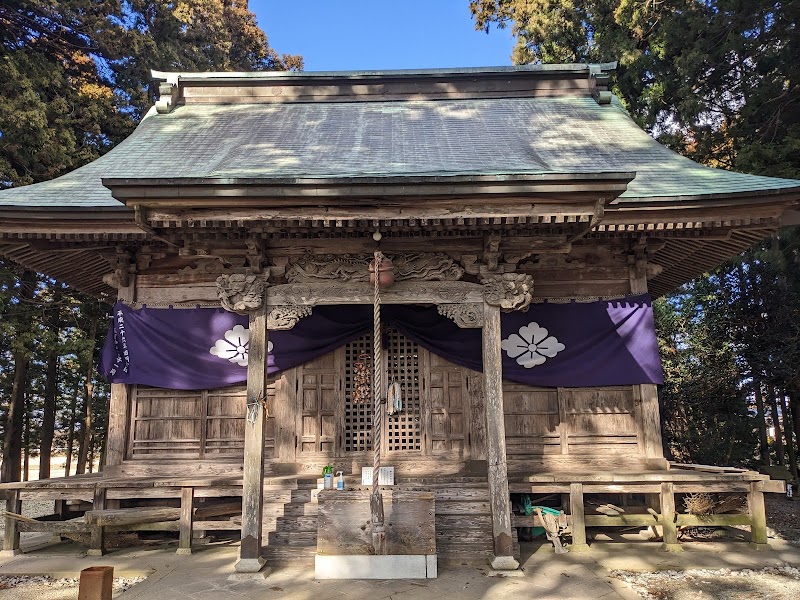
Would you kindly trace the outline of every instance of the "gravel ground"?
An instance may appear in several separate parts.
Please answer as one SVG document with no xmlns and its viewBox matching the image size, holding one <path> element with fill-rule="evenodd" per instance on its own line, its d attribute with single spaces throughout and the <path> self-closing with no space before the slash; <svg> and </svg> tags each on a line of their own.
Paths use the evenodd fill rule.
<svg viewBox="0 0 800 600">
<path fill-rule="evenodd" d="M 788 565 L 784 567 L 734 571 L 728 569 L 712 570 L 708 569 L 641 573 L 619 570 L 611 571 L 611 575 L 623 581 L 642 597 L 648 600 L 745 600 L 758 599 L 781 600 L 797 600 L 800 596 L 800 570 Z M 769 537 L 800 543 L 800 501 L 792 501 L 779 494 L 765 494 Z"/>
<path fill-rule="evenodd" d="M 0 576 L 0 600 L 77 600 L 79 580 L 70 578 L 56 579 L 45 576 Z M 144 576 L 134 578 L 115 578 L 113 583 L 114 597 L 118 596 L 131 587 L 145 580 Z"/>
<path fill-rule="evenodd" d="M 800 500 L 790 500 L 779 494 L 765 494 L 765 498 L 767 517 L 768 532 L 770 536 L 775 538 L 796 541 L 800 541 Z"/>
<path fill-rule="evenodd" d="M 664 571 L 653 573 L 637 573 L 626 571 L 611 571 L 611 575 L 623 581 L 643 598 L 650 600 L 753 600 L 758 599 L 781 600 L 797 600 L 800 596 L 800 569 L 788 566 L 755 570 L 732 571 L 727 569 L 709 570 Z"/>
</svg>

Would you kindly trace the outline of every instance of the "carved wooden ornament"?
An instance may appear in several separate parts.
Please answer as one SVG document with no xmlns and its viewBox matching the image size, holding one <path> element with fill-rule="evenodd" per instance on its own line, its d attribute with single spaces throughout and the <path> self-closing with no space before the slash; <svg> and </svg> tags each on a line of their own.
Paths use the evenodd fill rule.
<svg viewBox="0 0 800 600">
<path fill-rule="evenodd" d="M 490 305 L 497 306 L 506 311 L 515 310 L 526 311 L 532 300 L 533 280 L 529 274 L 513 273 L 506 273 L 501 275 L 492 275 L 483 279 L 485 301 Z"/>
<path fill-rule="evenodd" d="M 267 318 L 267 330 L 290 330 L 298 323 L 301 318 L 308 316 L 312 313 L 312 307 L 305 305 L 285 305 L 273 307 L 269 310 Z"/>
<path fill-rule="evenodd" d="M 256 309 L 260 307 L 264 301 L 264 295 L 266 283 L 263 277 L 255 275 L 240 274 L 220 275 L 216 280 L 218 297 L 223 308 L 228 311 L 243 314 Z"/>
<path fill-rule="evenodd" d="M 371 257 L 363 255 L 346 254 L 342 255 L 316 255 L 310 254 L 292 262 L 285 273 L 289 283 L 313 283 L 328 280 L 336 280 L 352 282 L 368 282 Z M 387 255 L 394 264 L 394 281 L 455 281 L 461 279 L 465 270 L 446 254 L 440 253 L 415 253 L 406 255 Z"/>
<path fill-rule="evenodd" d="M 437 306 L 439 314 L 448 318 L 455 322 L 459 328 L 481 328 L 484 322 L 483 305 L 470 303 L 465 304 L 441 304 Z"/>
</svg>

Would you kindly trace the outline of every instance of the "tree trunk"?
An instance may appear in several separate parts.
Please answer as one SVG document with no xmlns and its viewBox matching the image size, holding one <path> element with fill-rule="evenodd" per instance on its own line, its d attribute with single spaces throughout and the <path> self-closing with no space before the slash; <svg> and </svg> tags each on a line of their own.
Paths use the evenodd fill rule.
<svg viewBox="0 0 800 600">
<path fill-rule="evenodd" d="M 785 465 L 785 456 L 783 442 L 783 437 L 782 428 L 779 415 L 775 389 L 769 386 L 768 391 L 768 395 L 774 430 L 774 438 L 777 461 L 778 465 L 783 466 Z"/>
<path fill-rule="evenodd" d="M 70 416 L 69 423 L 67 447 L 65 463 L 65 476 L 70 476 L 71 470 L 74 445 L 76 419 L 77 401 L 78 392 L 80 388 L 80 383 L 76 382 L 75 388 L 71 397 L 70 408 Z"/>
<path fill-rule="evenodd" d="M 78 443 L 78 450 L 76 460 L 76 467 L 75 471 L 76 475 L 85 473 L 88 450 L 89 429 L 91 425 L 91 413 L 89 407 L 90 401 L 88 397 L 89 392 L 87 391 L 83 404 L 79 422 Z M 87 390 L 91 390 L 91 382 L 87 386 Z"/>
<path fill-rule="evenodd" d="M 23 440 L 23 464 L 22 481 L 29 481 L 30 475 L 30 399 L 29 394 L 25 394 L 25 402 Z"/>
<path fill-rule="evenodd" d="M 57 346 L 60 330 L 60 308 L 61 296 L 60 289 L 56 287 L 54 293 L 51 312 L 48 324 L 52 338 L 51 341 L 52 345 L 48 354 L 47 358 L 43 413 L 40 437 L 40 456 L 39 479 L 46 479 L 50 477 L 51 470 L 52 448 L 54 434 L 58 384 L 58 362 L 59 354 Z"/>
<path fill-rule="evenodd" d="M 6 417 L 5 436 L 3 443 L 3 458 L 0 470 L 0 479 L 4 482 L 19 481 L 21 476 L 21 470 L 25 401 L 24 393 L 26 388 L 29 360 L 26 350 L 18 348 L 12 352 L 14 363 L 14 374 L 11 397 Z M 19 300 L 23 308 L 28 308 L 29 301 L 33 299 L 36 280 L 35 273 L 25 270 L 22 275 L 20 283 Z M 19 336 L 28 326 L 29 318 L 21 317 L 16 335 Z"/>
<path fill-rule="evenodd" d="M 795 443 L 796 455 L 800 456 L 800 397 L 794 389 L 789 392 L 789 408 L 791 415 L 795 437 Z"/>
<path fill-rule="evenodd" d="M 760 380 L 754 377 L 753 382 L 754 394 L 756 402 L 757 412 L 756 418 L 759 431 L 760 447 L 760 461 L 762 465 L 767 466 L 770 464 L 770 452 L 768 442 L 764 402 Z"/>
<path fill-rule="evenodd" d="M 94 452 L 95 438 L 94 433 L 95 432 L 91 431 L 89 436 L 88 464 L 88 473 L 93 473 L 94 463 Z"/>
<path fill-rule="evenodd" d="M 97 330 L 97 319 L 93 318 L 91 325 L 89 338 L 91 344 L 86 354 L 86 390 L 82 424 L 79 437 L 79 448 L 76 469 L 76 474 L 82 474 L 86 472 L 85 470 L 89 452 L 89 445 L 93 436 L 92 410 L 93 388 L 93 364 L 94 346 Z"/>
<path fill-rule="evenodd" d="M 798 472 L 797 455 L 795 451 L 794 436 L 794 429 L 789 411 L 785 392 L 780 392 L 781 411 L 784 416 L 783 422 L 784 426 L 785 444 L 789 460 L 789 470 L 795 480 L 798 480 Z"/>
</svg>

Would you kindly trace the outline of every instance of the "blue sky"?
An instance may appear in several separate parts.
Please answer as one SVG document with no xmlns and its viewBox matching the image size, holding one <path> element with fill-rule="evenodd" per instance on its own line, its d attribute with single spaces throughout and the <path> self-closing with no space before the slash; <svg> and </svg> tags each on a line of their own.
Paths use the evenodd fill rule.
<svg viewBox="0 0 800 600">
<path fill-rule="evenodd" d="M 510 56 L 513 44 L 509 30 L 492 30 L 490 34 L 476 31 L 469 10 L 469 0 L 294 0 L 250 0 L 250 8 L 257 16 L 259 24 L 266 33 L 271 46 L 279 52 L 304 55 L 306 71 L 381 69 L 401 69 L 511 65 Z"/>
</svg>

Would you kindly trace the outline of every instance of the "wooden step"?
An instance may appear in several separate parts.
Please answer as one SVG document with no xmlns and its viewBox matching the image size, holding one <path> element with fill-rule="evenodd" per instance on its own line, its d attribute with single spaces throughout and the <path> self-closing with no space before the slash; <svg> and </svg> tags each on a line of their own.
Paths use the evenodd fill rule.
<svg viewBox="0 0 800 600">
<path fill-rule="evenodd" d="M 317 542 L 317 531 L 277 531 L 270 532 L 266 539 L 261 541 L 268 546 L 290 546 L 294 548 L 305 547 L 312 547 L 316 550 Z"/>
<path fill-rule="evenodd" d="M 316 553 L 316 545 L 307 547 L 277 546 L 264 546 L 262 553 L 267 560 L 267 564 L 274 566 L 288 566 L 313 567 Z"/>
</svg>

